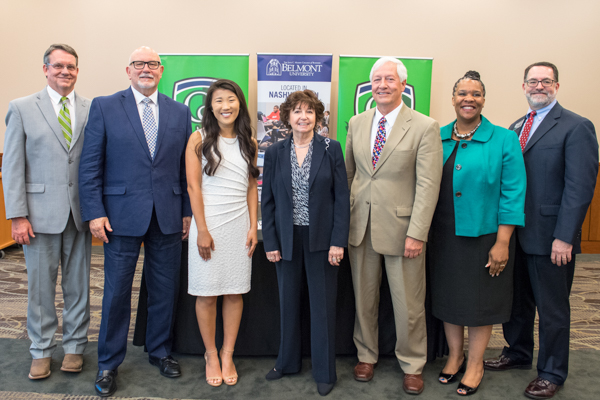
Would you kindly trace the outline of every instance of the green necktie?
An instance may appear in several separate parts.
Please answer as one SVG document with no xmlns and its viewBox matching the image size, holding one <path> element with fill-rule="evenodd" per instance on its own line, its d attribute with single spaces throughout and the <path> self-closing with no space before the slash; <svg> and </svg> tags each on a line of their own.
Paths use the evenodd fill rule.
<svg viewBox="0 0 600 400">
<path fill-rule="evenodd" d="M 62 132 L 67 144 L 67 148 L 70 149 L 72 134 L 70 113 L 67 107 L 67 97 L 62 96 L 61 99 L 61 103 L 62 105 L 58 117 L 58 121 L 62 128 Z"/>
</svg>

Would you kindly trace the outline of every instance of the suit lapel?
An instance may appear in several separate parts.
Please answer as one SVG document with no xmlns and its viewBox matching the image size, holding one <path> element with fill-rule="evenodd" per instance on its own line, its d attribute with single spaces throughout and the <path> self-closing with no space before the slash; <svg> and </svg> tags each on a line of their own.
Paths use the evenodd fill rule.
<svg viewBox="0 0 600 400">
<path fill-rule="evenodd" d="M 538 141 L 557 124 L 557 120 L 560 116 L 562 108 L 557 102 L 548 113 L 536 130 L 527 144 L 525 148 L 523 153 L 525 153 Z"/>
<path fill-rule="evenodd" d="M 166 134 L 166 129 L 170 113 L 170 104 L 166 100 L 166 96 L 160 93 L 158 93 L 159 122 L 156 145 L 155 150 L 155 160 L 158 154 L 161 143 L 163 139 Z"/>
<path fill-rule="evenodd" d="M 75 93 L 76 115 L 76 127 L 72 133 L 71 148 L 73 148 L 79 137 L 80 137 L 85 125 L 86 119 L 89 109 L 87 101 L 82 98 Z"/>
<path fill-rule="evenodd" d="M 38 99 L 37 104 L 41 112 L 57 138 L 67 153 L 69 150 L 67 147 L 66 141 L 63 135 L 61 126 L 58 121 L 58 118 L 55 112 L 49 95 L 45 87 L 41 92 L 38 93 Z"/>
<path fill-rule="evenodd" d="M 373 120 L 375 114 L 375 110 L 374 108 L 365 112 L 361 121 L 358 128 L 357 133 L 363 135 L 359 142 L 363 142 L 361 146 L 363 150 L 364 157 L 365 163 L 368 167 L 367 169 L 373 174 L 372 161 L 372 154 L 373 150 L 371 142 L 371 132 Z"/>
<path fill-rule="evenodd" d="M 412 119 L 411 111 L 405 104 L 401 108 L 397 118 L 389 134 L 375 169 L 372 174 L 375 174 L 389 157 L 395 148 L 400 142 L 410 127 L 409 121 Z"/>
<path fill-rule="evenodd" d="M 292 187 L 291 178 L 292 180 L 290 148 L 291 142 L 291 134 L 284 142 L 282 147 L 278 151 L 279 168 L 280 168 L 285 187 L 291 201 L 293 196 L 292 193 Z"/>
<path fill-rule="evenodd" d="M 143 128 L 141 122 L 136 102 L 131 87 L 123 92 L 121 100 L 125 111 L 139 141 L 146 154 L 150 160 L 152 159 L 150 154 L 149 149 Z"/>
<path fill-rule="evenodd" d="M 313 144 L 313 148 L 311 164 L 310 172 L 309 177 L 309 188 L 311 187 L 314 181 L 323 159 L 325 152 L 325 147 L 324 138 L 319 135 L 315 133 Z"/>
</svg>

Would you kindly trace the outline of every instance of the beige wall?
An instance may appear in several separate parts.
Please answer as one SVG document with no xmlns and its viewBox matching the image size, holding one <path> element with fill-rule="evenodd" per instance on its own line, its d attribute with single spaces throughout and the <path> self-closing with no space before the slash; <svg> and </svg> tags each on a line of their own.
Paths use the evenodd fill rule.
<svg viewBox="0 0 600 400">
<path fill-rule="evenodd" d="M 52 42 L 64 42 L 74 47 L 80 55 L 80 70 L 76 91 L 87 97 L 111 94 L 128 86 L 125 69 L 130 51 L 141 45 L 148 45 L 163 53 L 250 53 L 250 104 L 252 115 L 256 115 L 256 52 L 333 53 L 332 116 L 336 121 L 338 55 L 390 55 L 434 58 L 431 109 L 431 115 L 444 126 L 456 116 L 450 102 L 451 90 L 455 81 L 469 69 L 480 71 L 487 90 L 487 100 L 484 114 L 494 123 L 506 126 L 526 112 L 527 106 L 521 88 L 523 68 L 532 62 L 546 60 L 556 63 L 560 72 L 559 101 L 566 107 L 589 118 L 599 127 L 600 48 L 600 2 L 596 0 L 546 1 L 511 0 L 493 0 L 468 2 L 449 0 L 394 1 L 378 0 L 219 0 L 145 0 L 141 1 L 119 0 L 64 0 L 60 2 L 37 0 L 0 0 L 0 66 L 3 70 L 0 94 L 0 116 L 5 117 L 9 100 L 39 91 L 45 84 L 42 68 L 42 54 Z M 0 144 L 4 141 L 5 125 L 0 125 Z"/>
</svg>

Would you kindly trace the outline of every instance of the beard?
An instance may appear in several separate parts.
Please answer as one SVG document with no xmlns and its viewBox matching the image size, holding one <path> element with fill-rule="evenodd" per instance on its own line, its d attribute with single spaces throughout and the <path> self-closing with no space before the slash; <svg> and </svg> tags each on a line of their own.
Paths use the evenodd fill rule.
<svg viewBox="0 0 600 400">
<path fill-rule="evenodd" d="M 145 89 L 151 89 L 155 87 L 156 86 L 156 82 L 154 78 L 154 76 L 147 76 L 141 75 L 137 82 L 139 87 Z M 142 81 L 141 78 L 152 78 L 152 81 Z"/>
<path fill-rule="evenodd" d="M 537 110 L 545 107 L 552 103 L 556 99 L 556 94 L 550 94 L 544 91 L 545 92 L 526 93 L 526 97 L 528 102 L 531 109 Z"/>
</svg>

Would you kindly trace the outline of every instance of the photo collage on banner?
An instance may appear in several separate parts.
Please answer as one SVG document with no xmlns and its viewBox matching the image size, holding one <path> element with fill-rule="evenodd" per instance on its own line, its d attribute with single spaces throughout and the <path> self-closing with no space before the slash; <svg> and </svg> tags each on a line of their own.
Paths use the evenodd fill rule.
<svg viewBox="0 0 600 400">
<path fill-rule="evenodd" d="M 207 90 L 213 82 L 219 79 L 229 79 L 239 84 L 248 102 L 249 62 L 249 54 L 160 54 L 162 64 L 165 68 L 158 90 L 165 95 L 188 106 L 191 111 L 193 131 L 201 129 L 202 114 L 205 106 L 204 102 Z"/>
<path fill-rule="evenodd" d="M 339 141 L 345 154 L 346 139 L 349 120 L 354 116 L 376 106 L 371 91 L 371 85 L 369 77 L 372 66 L 381 57 L 377 56 L 342 56 L 339 61 L 339 84 L 338 99 L 337 140 Z M 409 58 L 397 57 L 407 68 L 408 75 L 407 84 L 402 97 L 405 105 L 425 115 L 429 115 L 430 106 L 432 68 L 433 58 Z"/>
<path fill-rule="evenodd" d="M 264 154 L 265 150 L 277 141 L 284 140 L 291 134 L 291 130 L 283 125 L 280 120 L 279 107 L 286 99 L 288 95 L 296 91 L 308 89 L 316 93 L 325 106 L 325 118 L 321 121 L 317 121 L 317 133 L 328 137 L 331 94 L 332 55 L 314 54 L 284 54 L 258 53 L 257 58 L 257 138 L 259 147 L 258 162 L 260 173 L 258 181 L 259 204 L 261 198 Z M 259 230 L 261 227 L 261 218 L 259 218 Z"/>
</svg>

